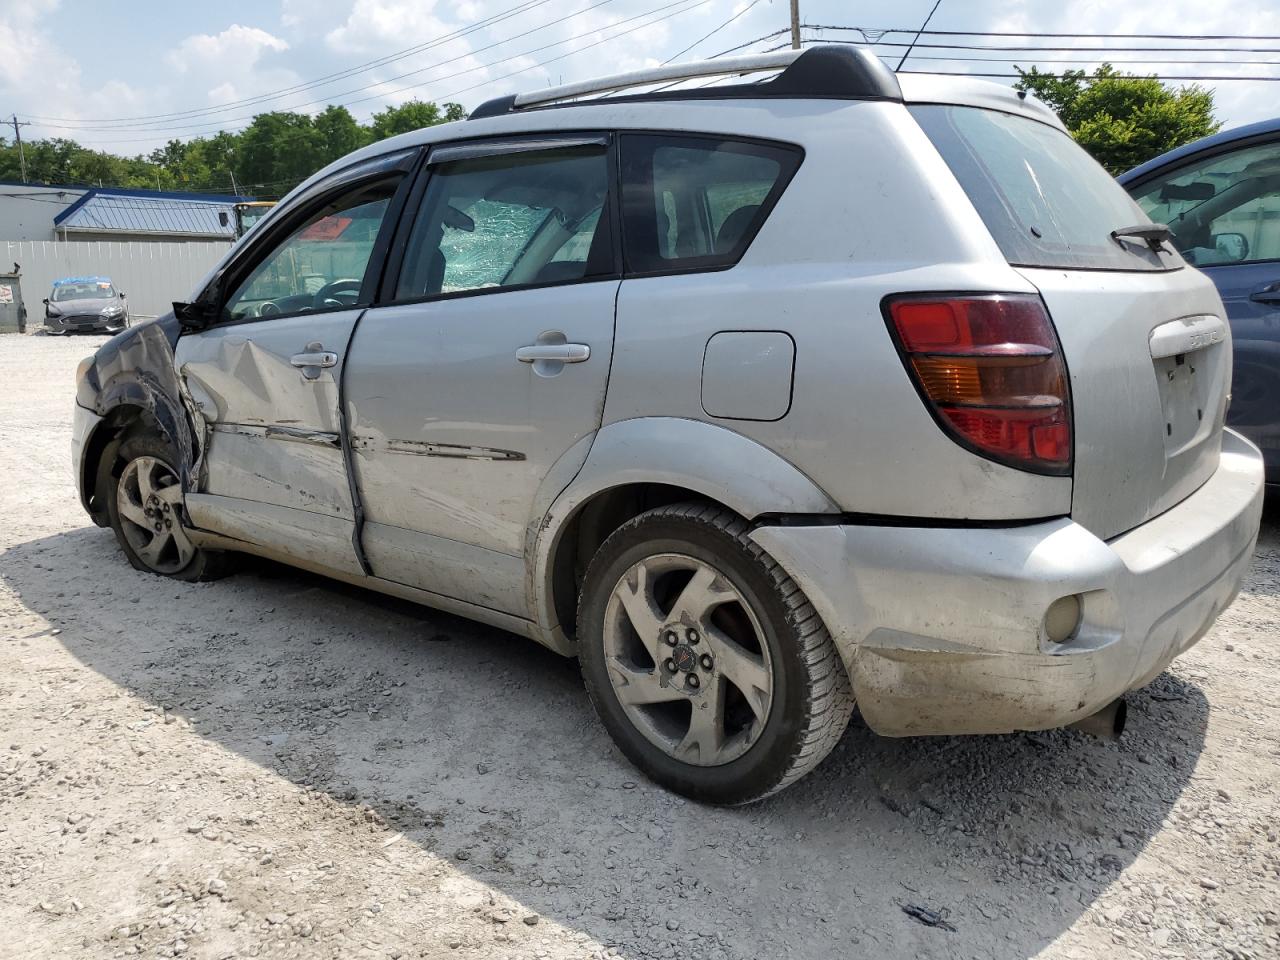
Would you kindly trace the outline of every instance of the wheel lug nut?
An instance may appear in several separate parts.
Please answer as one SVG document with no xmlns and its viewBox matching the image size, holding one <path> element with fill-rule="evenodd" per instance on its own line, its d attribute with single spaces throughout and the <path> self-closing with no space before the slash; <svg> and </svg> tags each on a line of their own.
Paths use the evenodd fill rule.
<svg viewBox="0 0 1280 960">
<path fill-rule="evenodd" d="M 689 673 L 686 677 L 686 685 L 692 688 L 697 688 L 700 682 L 696 674 Z"/>
<path fill-rule="evenodd" d="M 169 513 L 171 509 L 170 504 L 166 502 L 163 505 L 163 510 L 165 513 Z"/>
<path fill-rule="evenodd" d="M 673 674 L 676 673 L 677 669 L 675 662 L 671 659 L 667 659 L 664 664 L 664 667 L 668 672 Z"/>
<path fill-rule="evenodd" d="M 686 631 L 686 638 L 690 644 L 697 644 L 700 638 L 698 633 L 695 629 L 691 628 Z"/>
<path fill-rule="evenodd" d="M 673 647 L 678 644 L 678 635 L 673 631 L 668 631 L 665 635 L 664 639 L 668 645 Z"/>
<path fill-rule="evenodd" d="M 701 666 L 706 670 L 711 670 L 713 667 L 713 658 L 709 655 L 705 654 L 700 657 Z"/>
</svg>

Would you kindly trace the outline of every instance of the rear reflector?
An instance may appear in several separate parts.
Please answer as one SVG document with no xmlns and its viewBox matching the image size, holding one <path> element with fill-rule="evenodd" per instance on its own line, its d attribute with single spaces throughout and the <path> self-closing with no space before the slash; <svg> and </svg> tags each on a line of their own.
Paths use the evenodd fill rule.
<svg viewBox="0 0 1280 960">
<path fill-rule="evenodd" d="M 887 298 L 885 308 L 891 330 L 908 371 L 939 424 L 961 444 L 987 458 L 1027 471 L 1057 475 L 1069 475 L 1072 461 L 1071 411 L 1068 381 L 1060 347 L 1047 312 L 1038 296 L 1018 294 L 966 296 L 912 294 Z"/>
</svg>

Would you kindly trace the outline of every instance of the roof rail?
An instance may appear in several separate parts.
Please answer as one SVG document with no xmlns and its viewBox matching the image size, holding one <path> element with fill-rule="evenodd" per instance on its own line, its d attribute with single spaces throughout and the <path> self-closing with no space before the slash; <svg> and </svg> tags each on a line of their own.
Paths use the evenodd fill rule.
<svg viewBox="0 0 1280 960">
<path fill-rule="evenodd" d="M 673 82 L 702 77 L 743 75 L 782 69 L 781 73 L 770 81 L 683 90 L 655 91 L 625 97 L 630 100 L 669 100 L 784 97 L 791 98 L 881 100 L 902 101 L 902 94 L 895 74 L 868 49 L 846 46 L 827 45 L 811 47 L 802 51 L 793 50 L 667 65 L 492 99 L 478 106 L 467 119 L 497 116 L 532 107 L 546 106 L 593 94 L 603 94 L 656 83 Z"/>
</svg>

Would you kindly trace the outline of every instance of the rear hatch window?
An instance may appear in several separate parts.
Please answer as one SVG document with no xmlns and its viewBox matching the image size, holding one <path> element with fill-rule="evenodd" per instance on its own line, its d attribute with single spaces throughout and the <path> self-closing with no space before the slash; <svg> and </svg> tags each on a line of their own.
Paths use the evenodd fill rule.
<svg viewBox="0 0 1280 960">
<path fill-rule="evenodd" d="M 1032 119 L 981 108 L 945 105 L 916 105 L 910 111 L 957 178 L 1010 264 L 1015 266 L 1120 271 L 1161 271 L 1181 268 L 1183 262 L 1174 252 L 1155 253 L 1142 241 L 1118 243 L 1111 235 L 1112 231 L 1151 221 L 1129 196 L 1066 132 Z"/>
</svg>

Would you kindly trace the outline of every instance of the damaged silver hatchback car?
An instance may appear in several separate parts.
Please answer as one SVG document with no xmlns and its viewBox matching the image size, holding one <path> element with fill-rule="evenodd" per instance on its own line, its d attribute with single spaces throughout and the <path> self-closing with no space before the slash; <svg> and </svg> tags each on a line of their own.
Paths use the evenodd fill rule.
<svg viewBox="0 0 1280 960">
<path fill-rule="evenodd" d="M 1256 540 L 1264 488 L 1258 450 L 1223 426 L 1231 373 L 1230 335 L 1217 292 L 1036 100 L 983 81 L 894 74 L 863 50 L 822 47 L 653 70 L 489 101 L 465 120 L 370 145 L 316 174 L 274 209 L 173 315 L 116 336 L 80 369 L 74 464 L 85 508 L 113 530 L 134 567 L 191 581 L 226 571 L 236 553 L 254 553 L 497 625 L 579 659 L 593 705 L 624 754 L 656 781 L 699 800 L 738 804 L 771 794 L 815 767 L 839 739 L 855 705 L 882 735 L 993 733 L 1122 720 L 1115 705 L 1202 636 L 1237 593 Z M 709 76 L 726 85 L 665 89 L 660 85 Z"/>
</svg>

